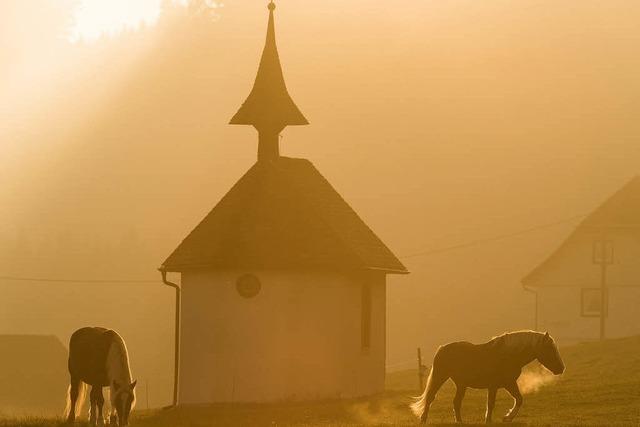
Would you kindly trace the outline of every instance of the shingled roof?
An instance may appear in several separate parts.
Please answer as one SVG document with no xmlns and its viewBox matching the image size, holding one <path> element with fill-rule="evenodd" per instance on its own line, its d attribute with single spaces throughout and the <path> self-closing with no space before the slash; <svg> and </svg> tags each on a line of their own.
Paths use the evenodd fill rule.
<svg viewBox="0 0 640 427">
<path fill-rule="evenodd" d="M 584 219 L 561 245 L 544 261 L 521 280 L 525 286 L 532 286 L 536 278 L 551 264 L 558 259 L 566 247 L 585 233 L 597 234 L 607 230 L 615 229 L 622 230 L 640 230 L 640 176 L 636 176 L 614 194 Z"/>
<path fill-rule="evenodd" d="M 281 157 L 272 162 L 257 162 L 187 237 L 161 266 L 163 270 L 173 272 L 202 268 L 224 268 L 279 269 L 302 268 L 347 269 L 373 269 L 391 273 L 408 273 L 407 269 L 374 233 L 308 160 Z"/>
</svg>

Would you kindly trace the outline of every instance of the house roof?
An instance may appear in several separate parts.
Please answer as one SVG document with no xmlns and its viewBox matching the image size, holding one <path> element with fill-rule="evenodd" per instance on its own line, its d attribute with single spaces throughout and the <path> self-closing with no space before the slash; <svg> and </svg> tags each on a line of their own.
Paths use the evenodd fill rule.
<svg viewBox="0 0 640 427">
<path fill-rule="evenodd" d="M 559 258 L 564 249 L 580 235 L 587 232 L 594 233 L 609 229 L 622 229 L 635 230 L 640 229 L 640 176 L 636 176 L 610 197 L 601 205 L 586 217 L 560 246 L 557 250 L 553 252 L 550 256 L 522 279 L 523 286 L 533 286 L 532 283 L 539 275 L 545 271 L 549 265 Z"/>
<path fill-rule="evenodd" d="M 629 227 L 640 227 L 640 176 L 636 176 L 614 194 L 584 220 L 580 227 L 606 227 L 610 228 Z"/>
<path fill-rule="evenodd" d="M 0 387 L 0 413 L 16 415 L 28 414 L 33 415 L 50 415 L 59 414 L 60 408 L 60 391 L 65 389 L 68 385 L 67 358 L 67 350 L 57 337 L 40 335 L 0 335 L 0 383 L 4 386 Z"/>
<path fill-rule="evenodd" d="M 297 268 L 374 269 L 390 273 L 408 273 L 407 269 L 374 233 L 308 160 L 281 157 L 271 162 L 257 162 L 233 187 L 204 219 L 183 241 L 164 263 L 161 268 L 166 271 L 179 272 L 196 268 Z"/>
<path fill-rule="evenodd" d="M 231 120 L 229 124 L 244 125 L 252 125 L 259 129 L 281 129 L 290 125 L 307 125 L 308 122 L 289 95 L 284 78 L 276 43 L 274 16 L 275 4 L 271 3 L 269 7 L 269 16 L 266 40 L 258 71 L 252 91 L 241 107 Z"/>
</svg>

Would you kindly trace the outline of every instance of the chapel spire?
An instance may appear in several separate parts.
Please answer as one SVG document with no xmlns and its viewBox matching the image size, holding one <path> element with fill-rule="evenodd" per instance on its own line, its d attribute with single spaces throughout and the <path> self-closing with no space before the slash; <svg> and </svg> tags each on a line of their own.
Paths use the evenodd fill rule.
<svg viewBox="0 0 640 427">
<path fill-rule="evenodd" d="M 252 125 L 258 130 L 259 136 L 258 160 L 273 160 L 279 157 L 279 134 L 286 126 L 295 125 L 307 125 L 308 122 L 289 95 L 286 86 L 277 49 L 275 31 L 274 12 L 276 5 L 271 1 L 268 6 L 269 12 L 269 18 L 265 45 L 253 89 L 241 107 L 231 120 L 229 124 L 242 125 Z"/>
</svg>

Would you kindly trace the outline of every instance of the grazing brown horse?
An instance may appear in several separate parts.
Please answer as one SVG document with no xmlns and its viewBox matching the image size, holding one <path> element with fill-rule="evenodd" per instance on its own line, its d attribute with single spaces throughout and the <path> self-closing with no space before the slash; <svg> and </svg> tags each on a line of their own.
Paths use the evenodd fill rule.
<svg viewBox="0 0 640 427">
<path fill-rule="evenodd" d="M 522 396 L 516 383 L 524 366 L 536 359 L 554 374 L 558 375 L 564 372 L 565 367 L 555 343 L 548 333 L 529 331 L 521 331 L 502 334 L 486 343 L 477 345 L 466 342 L 455 342 L 442 346 L 437 350 L 424 392 L 411 406 L 412 411 L 420 420 L 422 424 L 426 424 L 429 409 L 440 387 L 450 378 L 454 381 L 457 390 L 453 402 L 456 422 L 461 423 L 461 404 L 467 388 L 488 389 L 486 422 L 490 424 L 498 388 L 504 388 L 514 397 L 514 405 L 502 419 L 507 423 L 515 418 L 522 404 Z"/>
<path fill-rule="evenodd" d="M 111 414 L 110 421 L 112 425 L 127 426 L 129 414 L 135 403 L 135 391 L 136 381 L 132 381 L 130 371 L 128 354 L 124 340 L 115 331 L 97 327 L 89 327 L 80 329 L 73 333 L 70 340 L 68 366 L 70 377 L 70 384 L 66 411 L 69 422 L 73 422 L 82 405 L 87 384 L 91 386 L 90 400 L 91 404 L 90 415 L 90 426 L 103 426 L 104 422 L 102 411 L 104 403 L 104 399 L 102 391 L 103 387 L 110 387 L 111 407 L 117 412 Z"/>
</svg>

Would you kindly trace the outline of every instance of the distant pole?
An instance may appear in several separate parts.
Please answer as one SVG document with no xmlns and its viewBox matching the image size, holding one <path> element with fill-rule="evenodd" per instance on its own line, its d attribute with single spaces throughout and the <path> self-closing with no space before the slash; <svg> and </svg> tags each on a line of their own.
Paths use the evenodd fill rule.
<svg viewBox="0 0 640 427">
<path fill-rule="evenodd" d="M 539 297 L 537 291 L 533 294 L 535 295 L 534 312 L 534 331 L 538 331 L 539 326 L 539 319 L 538 321 L 539 313 Z"/>
<path fill-rule="evenodd" d="M 145 385 L 145 389 L 146 389 L 145 393 L 146 397 L 146 406 L 147 410 L 150 408 L 149 403 L 149 382 L 147 378 Z"/>
<path fill-rule="evenodd" d="M 613 264 L 614 254 L 613 242 L 602 238 L 601 240 L 597 240 L 594 242 L 593 253 L 593 263 L 601 266 L 600 283 L 600 313 L 599 337 L 602 342 L 606 337 L 606 318 L 608 309 L 607 274 L 607 269 L 608 265 Z"/>
<path fill-rule="evenodd" d="M 419 390 L 422 391 L 424 387 L 423 380 L 423 369 L 422 362 L 421 349 L 419 346 L 417 349 L 417 358 L 418 368 L 419 386 Z"/>
<path fill-rule="evenodd" d="M 605 340 L 605 322 L 606 324 L 605 315 L 605 310 L 606 304 L 605 306 L 606 290 L 606 263 L 602 261 L 601 266 L 601 285 L 600 283 L 601 291 L 601 296 L 600 319 L 600 341 Z"/>
<path fill-rule="evenodd" d="M 533 325 L 534 325 L 533 329 L 534 331 L 538 331 L 539 325 L 539 319 L 538 321 L 539 316 L 538 311 L 539 313 L 539 301 L 538 292 L 534 289 L 530 288 L 526 286 L 522 286 L 525 291 L 530 293 L 534 295 L 534 314 Z"/>
</svg>

